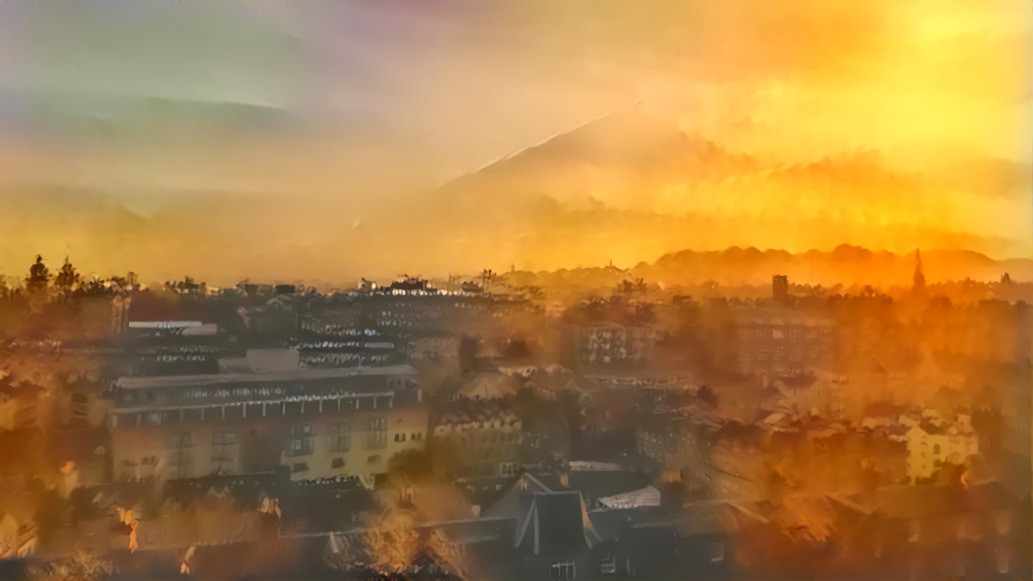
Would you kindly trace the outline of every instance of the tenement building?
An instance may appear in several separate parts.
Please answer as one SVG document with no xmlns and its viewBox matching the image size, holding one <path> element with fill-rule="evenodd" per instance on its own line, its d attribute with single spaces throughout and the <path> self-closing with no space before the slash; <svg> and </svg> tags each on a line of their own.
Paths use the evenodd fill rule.
<svg viewBox="0 0 1033 581">
<path fill-rule="evenodd" d="M 263 373 L 234 372 L 208 375 L 120 378 L 116 383 L 116 402 L 109 413 L 115 478 L 129 479 L 158 478 L 192 478 L 215 474 L 242 474 L 289 470 L 293 481 L 354 476 L 369 477 L 386 471 L 391 457 L 405 450 L 422 448 L 429 418 L 422 404 L 414 369 L 408 365 L 389 366 L 324 369 L 296 369 Z"/>
</svg>

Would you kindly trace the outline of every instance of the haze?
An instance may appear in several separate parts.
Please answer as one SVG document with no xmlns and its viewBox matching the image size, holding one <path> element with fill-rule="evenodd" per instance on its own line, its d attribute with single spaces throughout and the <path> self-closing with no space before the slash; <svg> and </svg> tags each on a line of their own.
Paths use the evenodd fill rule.
<svg viewBox="0 0 1033 581">
<path fill-rule="evenodd" d="M 1031 257 L 1031 36 L 1033 17 L 1029 1 L 936 0 L 851 2 L 734 0 L 723 2 L 332 2 L 46 2 L 0 1 L 0 274 L 20 277 L 37 251 L 55 265 L 68 253 L 87 273 L 112 274 L 133 270 L 150 280 L 190 274 L 226 284 L 247 277 L 348 282 L 363 275 L 440 274 L 490 267 L 548 269 L 614 262 L 625 267 L 683 249 L 720 250 L 735 245 L 803 251 L 852 244 L 901 253 L 921 249 L 971 249 L 996 258 Z"/>
</svg>

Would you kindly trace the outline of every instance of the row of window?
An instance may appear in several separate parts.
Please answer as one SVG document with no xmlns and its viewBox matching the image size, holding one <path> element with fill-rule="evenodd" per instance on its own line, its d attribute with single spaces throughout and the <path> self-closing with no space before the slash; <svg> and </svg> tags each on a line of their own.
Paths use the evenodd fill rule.
<svg viewBox="0 0 1033 581">
<path fill-rule="evenodd" d="M 309 467 L 307 462 L 295 462 L 292 465 L 291 473 L 294 474 L 302 473 L 308 471 Z M 342 469 L 347 464 L 343 458 L 334 458 L 331 462 L 331 469 Z M 381 456 L 378 454 L 374 455 L 370 455 L 367 459 L 367 465 L 373 465 L 381 463 Z"/>
<path fill-rule="evenodd" d="M 464 445 L 483 445 L 499 443 L 518 443 L 520 440 L 519 434 L 515 433 L 501 433 L 503 434 L 492 435 L 489 441 L 488 436 L 484 436 L 479 439 L 475 438 L 468 439 L 464 436 L 460 437 L 460 442 Z"/>
<path fill-rule="evenodd" d="M 314 434 L 310 423 L 291 425 L 288 447 L 288 454 L 292 456 L 310 455 L 313 451 Z M 238 443 L 237 432 L 232 430 L 222 430 L 212 433 L 212 452 L 213 460 L 230 460 L 236 456 L 235 449 Z M 381 449 L 386 447 L 387 439 L 387 420 L 383 417 L 369 419 L 366 425 L 366 449 Z M 351 426 L 347 421 L 330 425 L 328 436 L 331 452 L 346 452 L 351 450 Z M 193 446 L 191 433 L 182 433 L 170 437 L 168 446 L 176 458 L 176 452 L 181 452 Z M 399 433 L 395 435 L 395 442 L 404 442 L 411 438 L 415 441 L 422 440 L 424 434 L 416 432 L 411 434 Z"/>
<path fill-rule="evenodd" d="M 803 339 L 807 341 L 815 341 L 818 337 L 827 338 L 832 336 L 832 328 L 812 329 L 805 330 L 797 328 L 791 328 L 787 330 L 777 329 L 755 328 L 753 329 L 739 329 L 739 335 L 742 339 L 751 336 L 758 338 L 767 338 L 784 339 L 787 335 L 789 339 Z"/>
<path fill-rule="evenodd" d="M 786 350 L 780 346 L 775 349 L 770 351 L 760 351 L 754 352 L 750 351 L 746 351 L 743 355 L 744 360 L 751 360 L 764 361 L 769 359 L 776 360 L 784 359 L 786 354 Z M 793 350 L 790 355 L 790 359 L 796 360 L 800 360 L 806 355 L 813 359 L 823 355 L 829 355 L 832 351 L 827 347 L 815 347 L 806 352 L 799 350 Z"/>
</svg>

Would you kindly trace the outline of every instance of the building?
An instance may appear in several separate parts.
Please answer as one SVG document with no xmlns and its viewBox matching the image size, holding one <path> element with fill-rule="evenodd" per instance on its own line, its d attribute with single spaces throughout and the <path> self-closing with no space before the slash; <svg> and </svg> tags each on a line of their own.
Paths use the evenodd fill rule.
<svg viewBox="0 0 1033 581">
<path fill-rule="evenodd" d="M 837 339 L 836 327 L 831 319 L 788 309 L 750 309 L 741 311 L 735 315 L 729 325 L 723 360 L 725 367 L 740 374 L 769 373 L 776 375 L 789 375 L 800 373 L 808 367 L 829 368 L 835 363 Z"/>
<path fill-rule="evenodd" d="M 390 458 L 401 451 L 423 448 L 428 421 L 412 366 L 396 366 L 244 373 L 240 372 L 209 375 L 127 378 L 116 381 L 117 399 L 109 415 L 115 478 L 136 479 L 151 477 L 194 478 L 216 473 L 261 473 L 287 466 L 293 480 L 366 476 L 386 472 Z"/>
<path fill-rule="evenodd" d="M 971 455 L 978 454 L 978 436 L 967 424 L 947 425 L 922 422 L 922 424 L 914 426 L 905 433 L 908 454 L 907 475 L 912 482 L 933 477 L 938 473 L 941 465 L 946 462 L 962 466 Z"/>
<path fill-rule="evenodd" d="M 462 338 L 458 335 L 446 333 L 428 333 L 423 335 L 412 337 L 403 349 L 406 355 L 413 359 L 441 358 L 457 360 L 459 356 L 461 342 Z"/>
<path fill-rule="evenodd" d="M 498 372 L 481 372 L 458 385 L 457 396 L 463 398 L 475 400 L 505 399 L 514 396 L 520 388 L 519 382 L 511 376 Z"/>
<path fill-rule="evenodd" d="M 789 302 L 789 288 L 788 277 L 785 275 L 773 275 L 772 294 L 774 302 L 781 305 L 787 305 Z"/>
<path fill-rule="evenodd" d="M 442 412 L 433 429 L 432 445 L 447 448 L 459 461 L 463 472 L 473 475 L 511 476 L 519 473 L 522 456 L 523 425 L 520 419 L 503 403 L 496 401 L 477 402 L 468 400 L 461 400 L 452 403 Z"/>
<path fill-rule="evenodd" d="M 598 368 L 617 368 L 636 367 L 648 364 L 652 359 L 658 336 L 656 329 L 645 326 L 628 326 L 610 322 L 588 325 L 572 326 L 573 363 L 579 367 Z"/>
</svg>

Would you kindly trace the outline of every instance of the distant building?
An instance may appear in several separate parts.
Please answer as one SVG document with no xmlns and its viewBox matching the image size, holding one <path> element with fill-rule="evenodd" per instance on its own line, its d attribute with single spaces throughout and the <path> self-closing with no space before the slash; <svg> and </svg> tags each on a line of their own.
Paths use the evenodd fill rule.
<svg viewBox="0 0 1033 581">
<path fill-rule="evenodd" d="M 787 309 L 751 309 L 742 311 L 733 316 L 725 346 L 724 362 L 726 367 L 740 374 L 747 374 L 767 372 L 777 375 L 787 375 L 801 372 L 808 367 L 830 368 L 835 360 L 837 338 L 836 327 L 832 320 L 819 316 Z"/>
<path fill-rule="evenodd" d="M 970 427 L 962 425 L 938 426 L 923 422 L 924 424 L 913 426 L 905 435 L 908 453 L 907 476 L 913 482 L 925 478 L 935 477 L 944 461 L 960 465 L 964 464 L 971 455 L 979 454 L 978 436 Z"/>
<path fill-rule="evenodd" d="M 574 363 L 580 367 L 636 367 L 648 364 L 652 359 L 659 332 L 649 326 L 627 326 L 614 323 L 601 323 L 590 325 L 578 325 L 571 328 Z"/>
<path fill-rule="evenodd" d="M 785 305 L 789 304 L 789 288 L 788 277 L 785 275 L 773 275 L 772 291 L 773 299 L 776 304 Z"/>
<path fill-rule="evenodd" d="M 136 378 L 121 378 L 117 383 L 117 400 L 109 415 L 115 478 L 136 479 L 159 476 L 165 478 L 193 478 L 215 473 L 258 473 L 287 468 L 293 480 L 370 475 L 386 472 L 390 458 L 400 451 L 423 448 L 428 415 L 420 404 L 414 369 L 406 365 L 397 366 L 204 375 Z"/>
<path fill-rule="evenodd" d="M 716 434 L 724 422 L 718 417 L 708 413 L 691 414 L 673 413 L 656 413 L 640 416 L 635 433 L 637 453 L 653 462 L 656 466 L 664 471 L 677 474 L 677 479 L 693 487 L 709 490 L 712 486 L 712 450 Z"/>
<path fill-rule="evenodd" d="M 445 447 L 460 460 L 463 472 L 474 475 L 501 476 L 514 476 L 519 472 L 522 457 L 523 423 L 506 405 L 496 402 L 474 402 L 464 401 L 448 406 L 440 415 L 435 423 L 431 445 Z"/>
<path fill-rule="evenodd" d="M 441 358 L 456 360 L 459 356 L 459 350 L 461 342 L 461 336 L 447 333 L 430 333 L 420 336 L 412 337 L 406 345 L 405 354 L 414 359 Z"/>
<path fill-rule="evenodd" d="M 514 377 L 498 372 L 484 372 L 479 373 L 460 384 L 457 390 L 457 397 L 475 400 L 503 399 L 515 396 L 521 385 Z"/>
</svg>

